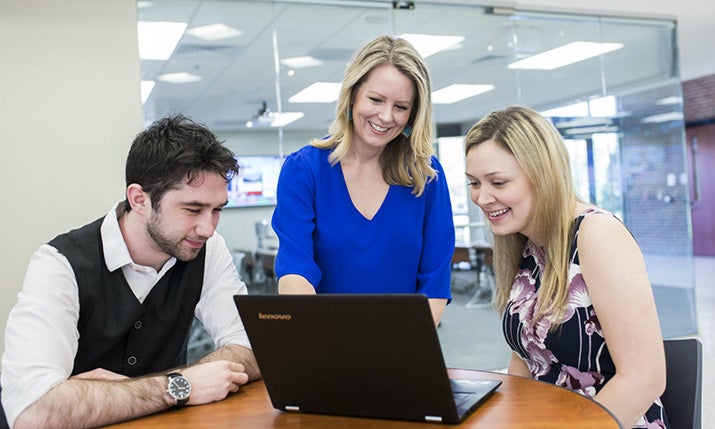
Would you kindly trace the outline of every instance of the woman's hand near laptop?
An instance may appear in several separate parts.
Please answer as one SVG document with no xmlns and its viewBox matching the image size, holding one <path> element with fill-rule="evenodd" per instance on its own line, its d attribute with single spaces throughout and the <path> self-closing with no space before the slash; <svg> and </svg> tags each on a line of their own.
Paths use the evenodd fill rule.
<svg viewBox="0 0 715 429">
<path fill-rule="evenodd" d="M 278 281 L 278 290 L 279 294 L 316 294 L 316 291 L 312 284 L 303 276 L 295 274 L 286 274 L 288 275 L 281 276 Z"/>
<path fill-rule="evenodd" d="M 315 288 L 302 276 L 295 274 L 288 274 L 279 278 L 278 283 L 278 288 L 279 294 L 316 294 Z M 429 298 L 429 304 L 435 325 L 438 325 L 447 304 L 447 299 L 437 299 Z"/>
</svg>

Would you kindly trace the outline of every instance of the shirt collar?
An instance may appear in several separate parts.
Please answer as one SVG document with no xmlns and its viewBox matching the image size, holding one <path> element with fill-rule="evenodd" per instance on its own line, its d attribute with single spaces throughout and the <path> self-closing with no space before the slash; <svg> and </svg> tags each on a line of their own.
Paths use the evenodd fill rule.
<svg viewBox="0 0 715 429">
<path fill-rule="evenodd" d="M 120 229 L 118 219 L 118 209 L 123 200 L 114 204 L 103 220 L 100 230 L 104 253 L 105 263 L 109 271 L 112 272 L 127 265 L 138 266 L 132 259 Z M 176 260 L 173 256 L 164 265 L 162 272 L 174 265 Z"/>
</svg>

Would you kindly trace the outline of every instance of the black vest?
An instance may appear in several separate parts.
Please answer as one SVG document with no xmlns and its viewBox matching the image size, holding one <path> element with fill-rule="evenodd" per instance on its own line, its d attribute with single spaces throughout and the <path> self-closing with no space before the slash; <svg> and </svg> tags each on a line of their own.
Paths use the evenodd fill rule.
<svg viewBox="0 0 715 429">
<path fill-rule="evenodd" d="M 102 368 L 132 377 L 166 370 L 173 367 L 186 364 L 186 352 L 189 333 L 195 309 L 201 294 L 205 261 L 205 246 L 194 260 L 187 262 L 178 261 L 160 280 L 153 288 L 143 303 L 139 302 L 131 290 L 120 268 L 110 273 L 105 264 L 100 229 L 103 218 L 92 223 L 58 236 L 49 243 L 68 259 L 73 269 L 78 286 L 80 310 L 78 324 L 79 344 L 72 375 L 98 368 Z"/>
</svg>

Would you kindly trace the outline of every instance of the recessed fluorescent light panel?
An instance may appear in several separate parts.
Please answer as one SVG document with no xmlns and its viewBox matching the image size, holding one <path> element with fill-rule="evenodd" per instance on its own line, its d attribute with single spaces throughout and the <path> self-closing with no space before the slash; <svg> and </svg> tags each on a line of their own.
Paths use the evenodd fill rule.
<svg viewBox="0 0 715 429">
<path fill-rule="evenodd" d="M 587 102 L 580 102 L 548 110 L 540 112 L 543 116 L 548 117 L 585 117 L 589 116 L 589 107 Z"/>
<path fill-rule="evenodd" d="M 310 56 L 301 56 L 299 57 L 287 58 L 280 61 L 283 65 L 285 65 L 294 69 L 299 69 L 312 67 L 319 66 L 323 64 L 323 62 Z"/>
<path fill-rule="evenodd" d="M 245 123 L 246 128 L 263 127 L 280 127 L 291 123 L 303 117 L 305 113 L 301 112 L 271 112 L 267 114 L 259 116 Z"/>
<path fill-rule="evenodd" d="M 292 103 L 331 103 L 337 100 L 341 86 L 341 84 L 337 82 L 316 82 L 289 98 L 288 101 Z"/>
<path fill-rule="evenodd" d="M 194 74 L 183 72 L 173 73 L 165 74 L 157 76 L 157 79 L 166 82 L 177 84 L 194 82 L 202 80 L 202 77 Z"/>
<path fill-rule="evenodd" d="M 606 96 L 591 99 L 591 100 L 576 103 L 548 110 L 540 112 L 544 117 L 569 117 L 573 118 L 586 117 L 612 117 L 617 116 L 617 100 L 615 96 Z"/>
<path fill-rule="evenodd" d="M 208 41 L 213 41 L 225 39 L 233 37 L 241 36 L 243 32 L 235 28 L 219 23 L 216 24 L 206 25 L 192 28 L 187 30 L 186 33 L 192 36 Z"/>
<path fill-rule="evenodd" d="M 624 45 L 620 43 L 601 43 L 576 41 L 529 57 L 512 63 L 507 66 L 511 69 L 552 70 L 616 50 L 623 48 Z"/>
<path fill-rule="evenodd" d="M 642 119 L 641 122 L 644 123 L 660 123 L 672 121 L 683 121 L 684 117 L 682 112 L 668 112 L 670 113 L 659 114 L 650 116 Z"/>
<path fill-rule="evenodd" d="M 616 96 L 606 96 L 588 100 L 590 116 L 599 117 L 612 117 L 617 115 Z"/>
<path fill-rule="evenodd" d="M 494 85 L 481 85 L 459 84 L 453 84 L 432 93 L 432 102 L 435 104 L 452 104 L 471 97 L 490 91 L 494 89 Z"/>
<path fill-rule="evenodd" d="M 275 118 L 271 124 L 271 127 L 279 127 L 284 126 L 293 122 L 303 117 L 305 113 L 299 112 L 283 112 L 281 113 L 277 113 Z"/>
<path fill-rule="evenodd" d="M 455 47 L 464 40 L 464 37 L 458 36 L 430 35 L 405 33 L 397 37 L 406 40 L 411 43 L 422 57 L 426 58 L 438 52 Z"/>
<path fill-rule="evenodd" d="M 594 127 L 589 127 L 573 128 L 567 129 L 560 131 L 564 134 L 569 135 L 593 134 L 612 133 L 619 132 L 619 128 L 616 126 L 596 126 Z"/>
<path fill-rule="evenodd" d="M 139 54 L 141 60 L 165 60 L 169 59 L 187 27 L 187 23 L 173 22 L 138 21 L 138 28 Z"/>
<path fill-rule="evenodd" d="M 144 81 L 144 80 L 140 82 L 140 89 L 142 104 L 144 104 L 149 97 L 155 85 L 155 81 Z"/>
<path fill-rule="evenodd" d="M 682 98 L 677 96 L 669 96 L 671 97 L 666 97 L 658 100 L 656 101 L 656 105 L 664 105 L 681 104 L 682 102 Z"/>
</svg>

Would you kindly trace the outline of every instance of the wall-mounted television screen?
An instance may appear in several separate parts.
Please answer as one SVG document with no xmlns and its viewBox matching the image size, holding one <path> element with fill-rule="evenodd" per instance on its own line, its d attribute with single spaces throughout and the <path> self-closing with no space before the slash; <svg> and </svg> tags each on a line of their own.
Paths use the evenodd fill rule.
<svg viewBox="0 0 715 429">
<path fill-rule="evenodd" d="M 259 156 L 238 156 L 239 174 L 228 183 L 228 208 L 235 207 L 269 206 L 276 204 L 276 192 L 278 179 L 283 160 L 279 155 L 261 155 Z"/>
</svg>

